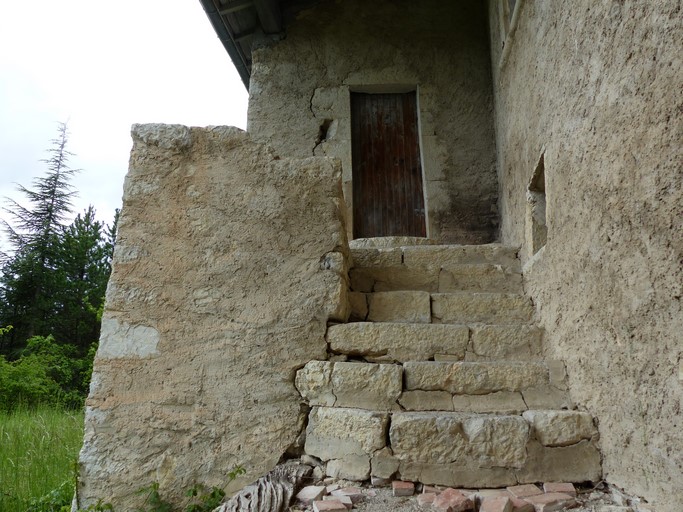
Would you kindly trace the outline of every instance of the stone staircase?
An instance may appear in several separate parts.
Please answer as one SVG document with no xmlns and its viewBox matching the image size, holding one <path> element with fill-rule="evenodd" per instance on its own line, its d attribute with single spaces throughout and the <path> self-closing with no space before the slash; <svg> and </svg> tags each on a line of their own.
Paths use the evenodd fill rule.
<svg viewBox="0 0 683 512">
<path fill-rule="evenodd" d="M 492 244 L 475 246 L 420 245 L 382 248 L 370 247 L 352 249 L 353 264 L 350 275 L 352 313 L 349 323 L 329 326 L 327 337 L 330 357 L 328 361 L 312 361 L 296 373 L 296 387 L 310 407 L 304 452 L 322 461 L 326 475 L 353 480 L 393 478 L 459 487 L 498 487 L 542 481 L 585 482 L 601 479 L 600 455 L 597 446 L 597 430 L 590 414 L 574 410 L 566 389 L 564 363 L 542 358 L 542 331 L 533 324 L 534 307 L 523 293 L 520 265 L 514 249 Z"/>
</svg>

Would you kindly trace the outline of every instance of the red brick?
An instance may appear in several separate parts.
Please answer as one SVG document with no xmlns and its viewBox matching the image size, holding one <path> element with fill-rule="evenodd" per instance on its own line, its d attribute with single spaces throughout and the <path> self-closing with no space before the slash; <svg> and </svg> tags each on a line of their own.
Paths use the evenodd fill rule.
<svg viewBox="0 0 683 512">
<path fill-rule="evenodd" d="M 502 496 L 500 497 L 488 497 L 483 500 L 480 507 L 479 512 L 512 512 L 513 508 L 511 500 L 507 497 Z"/>
<path fill-rule="evenodd" d="M 576 500 L 571 496 L 561 493 L 549 493 L 545 494 L 531 496 L 524 499 L 534 505 L 535 512 L 553 512 L 562 510 L 573 506 L 576 504 Z"/>
<path fill-rule="evenodd" d="M 336 490 L 331 493 L 334 496 L 348 496 L 354 504 L 360 501 L 364 498 L 364 497 L 361 489 L 356 487 L 346 487 L 341 489 Z"/>
<path fill-rule="evenodd" d="M 543 488 L 545 493 L 563 493 L 575 497 L 577 496 L 577 491 L 572 483 L 565 483 L 549 482 L 543 484 Z"/>
<path fill-rule="evenodd" d="M 415 490 L 415 486 L 413 482 L 399 481 L 392 481 L 392 490 L 393 496 L 397 497 L 402 496 L 412 496 Z"/>
<path fill-rule="evenodd" d="M 322 501 L 338 501 L 344 505 L 348 509 L 352 509 L 353 507 L 353 502 L 350 500 L 352 499 L 347 496 L 324 496 Z"/>
<path fill-rule="evenodd" d="M 535 485 L 531 484 L 524 484 L 526 485 L 521 485 L 509 487 L 507 489 L 514 497 L 521 498 L 525 498 L 531 496 L 540 495 L 544 492 Z"/>
<path fill-rule="evenodd" d="M 472 500 L 459 491 L 449 488 L 440 493 L 433 501 L 433 508 L 442 512 L 461 512 L 474 510 L 474 504 Z"/>
<path fill-rule="evenodd" d="M 313 508 L 314 512 L 346 512 L 347 508 L 344 504 L 338 501 L 334 500 L 327 501 L 313 501 Z"/>
<path fill-rule="evenodd" d="M 520 498 L 512 497 L 511 501 L 513 505 L 513 512 L 534 512 L 534 506 L 530 503 L 524 499 Z"/>
<path fill-rule="evenodd" d="M 307 486 L 302 488 L 296 496 L 298 500 L 307 505 L 316 500 L 319 500 L 325 493 L 326 495 L 326 490 L 324 486 Z"/>
</svg>

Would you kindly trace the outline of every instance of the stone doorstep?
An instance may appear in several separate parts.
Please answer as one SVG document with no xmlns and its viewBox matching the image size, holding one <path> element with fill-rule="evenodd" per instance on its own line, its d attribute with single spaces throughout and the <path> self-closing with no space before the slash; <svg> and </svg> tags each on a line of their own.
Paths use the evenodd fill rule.
<svg viewBox="0 0 683 512">
<path fill-rule="evenodd" d="M 478 264 L 462 264 L 445 267 L 441 266 L 424 266 L 420 267 L 390 266 L 354 267 L 349 272 L 351 291 L 368 293 L 391 291 L 420 291 L 445 293 L 466 291 L 483 292 L 522 293 L 522 278 L 521 273 L 511 271 L 509 267 L 488 263 Z"/>
<path fill-rule="evenodd" d="M 464 245 L 437 245 L 432 242 L 424 243 L 425 239 L 413 240 L 389 237 L 392 239 L 381 240 L 376 243 L 354 240 L 349 242 L 352 262 L 352 267 L 371 268 L 389 266 L 403 266 L 407 268 L 430 266 L 435 267 L 446 267 L 467 264 L 480 264 L 485 263 L 501 265 L 509 267 L 514 271 L 520 271 L 520 262 L 517 256 L 518 249 L 500 244 Z"/>
</svg>

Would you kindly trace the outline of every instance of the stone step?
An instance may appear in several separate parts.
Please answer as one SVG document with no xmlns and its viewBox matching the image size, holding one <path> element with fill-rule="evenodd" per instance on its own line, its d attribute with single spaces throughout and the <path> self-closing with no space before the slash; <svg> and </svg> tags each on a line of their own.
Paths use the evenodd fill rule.
<svg viewBox="0 0 683 512">
<path fill-rule="evenodd" d="M 431 293 L 432 323 L 472 323 L 477 322 L 494 324 L 499 323 L 528 323 L 532 321 L 534 310 L 530 300 L 522 294 L 491 293 L 464 293 Z"/>
<path fill-rule="evenodd" d="M 542 331 L 533 325 L 495 325 L 475 324 L 469 325 L 447 324 L 424 324 L 377 322 L 353 322 L 328 327 L 327 340 L 331 351 L 337 354 L 364 357 L 368 361 L 387 362 L 421 361 L 449 358 L 453 360 L 480 361 L 499 359 L 528 361 L 540 358 L 541 352 Z"/>
<path fill-rule="evenodd" d="M 361 292 L 373 292 L 407 290 L 418 290 L 432 292 L 453 292 L 464 291 L 518 293 L 522 293 L 522 275 L 518 272 L 514 272 L 507 266 L 486 263 L 453 265 L 449 267 L 437 266 L 420 267 L 392 266 L 352 268 L 349 273 L 351 290 Z"/>
<path fill-rule="evenodd" d="M 531 388 L 545 387 L 550 385 L 549 371 L 545 364 L 539 363 L 511 362 L 442 362 L 428 361 L 426 362 L 407 362 L 403 364 L 404 380 L 404 389 L 408 391 L 418 390 L 425 391 L 445 391 L 458 395 L 484 395 L 501 391 L 516 392 Z"/>
<path fill-rule="evenodd" d="M 348 407 L 371 410 L 390 411 L 402 409 L 412 411 L 460 411 L 464 412 L 520 414 L 530 409 L 572 407 L 566 392 L 550 380 L 548 368 L 541 364 L 499 362 L 491 363 L 464 363 L 408 362 L 403 365 L 356 362 L 311 361 L 296 373 L 295 384 L 300 394 L 311 406 Z"/>
<path fill-rule="evenodd" d="M 350 408 L 312 407 L 306 432 L 305 452 L 322 460 L 327 466 L 327 475 L 363 481 L 371 476 L 383 478 L 397 478 L 425 483 L 461 487 L 498 487 L 545 480 L 571 482 L 598 481 L 601 476 L 599 452 L 596 447 L 597 431 L 589 414 L 575 411 L 528 411 L 521 415 L 487 415 L 450 412 L 396 412 L 372 411 Z"/>
<path fill-rule="evenodd" d="M 517 257 L 518 249 L 498 244 L 485 244 L 483 245 L 409 245 L 398 247 L 367 247 L 351 248 L 352 267 L 361 268 L 393 267 L 402 266 L 406 268 L 449 268 L 464 264 L 479 264 L 486 263 L 504 266 L 517 273 L 520 269 L 520 263 Z"/>
<path fill-rule="evenodd" d="M 531 322 L 534 312 L 530 299 L 521 294 L 464 292 L 458 293 L 431 293 L 423 291 L 388 291 L 371 293 L 349 292 L 352 310 L 351 317 L 354 321 L 413 323 L 439 323 L 462 324 L 475 323 L 498 324 L 527 324 Z"/>
</svg>

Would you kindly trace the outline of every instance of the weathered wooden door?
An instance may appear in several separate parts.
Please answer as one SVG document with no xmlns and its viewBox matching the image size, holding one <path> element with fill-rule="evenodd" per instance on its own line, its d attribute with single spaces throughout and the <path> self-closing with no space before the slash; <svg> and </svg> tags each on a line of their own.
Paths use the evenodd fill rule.
<svg viewBox="0 0 683 512">
<path fill-rule="evenodd" d="M 377 94 L 351 93 L 352 121 L 353 211 L 354 238 L 386 236 L 426 236 L 424 198 L 417 118 L 416 92 L 395 94 Z"/>
</svg>

